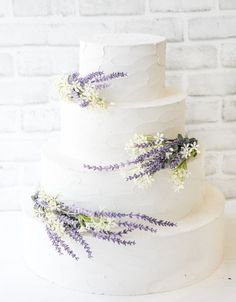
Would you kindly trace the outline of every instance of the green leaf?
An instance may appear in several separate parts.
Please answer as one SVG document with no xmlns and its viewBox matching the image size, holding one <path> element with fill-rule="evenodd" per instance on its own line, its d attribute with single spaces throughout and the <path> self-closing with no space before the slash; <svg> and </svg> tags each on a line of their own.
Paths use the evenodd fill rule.
<svg viewBox="0 0 236 302">
<path fill-rule="evenodd" d="M 91 220 L 91 218 L 83 214 L 79 214 L 80 219 L 81 219 L 85 222 L 90 222 Z"/>
<path fill-rule="evenodd" d="M 38 197 L 39 192 L 38 191 L 33 195 L 32 194 L 31 198 L 34 202 Z"/>
<path fill-rule="evenodd" d="M 177 167 L 177 169 L 180 168 L 187 170 L 187 160 L 186 159 L 182 161 Z"/>
<path fill-rule="evenodd" d="M 146 138 L 148 142 L 152 142 L 154 139 L 153 135 L 145 135 Z"/>
</svg>

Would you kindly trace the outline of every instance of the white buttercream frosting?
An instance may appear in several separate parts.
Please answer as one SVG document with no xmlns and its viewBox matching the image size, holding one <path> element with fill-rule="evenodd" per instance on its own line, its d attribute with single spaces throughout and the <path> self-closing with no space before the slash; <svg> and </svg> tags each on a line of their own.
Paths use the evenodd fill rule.
<svg viewBox="0 0 236 302">
<path fill-rule="evenodd" d="M 102 95 L 111 102 L 119 103 L 122 102 L 133 102 L 137 103 L 147 101 L 154 100 L 161 97 L 164 93 L 165 81 L 165 38 L 151 35 L 129 34 L 108 34 L 85 39 L 80 42 L 80 57 L 79 72 L 83 75 L 96 71 L 103 71 L 107 73 L 118 72 L 126 72 L 128 77 L 112 81 L 111 86 L 103 91 Z"/>
</svg>

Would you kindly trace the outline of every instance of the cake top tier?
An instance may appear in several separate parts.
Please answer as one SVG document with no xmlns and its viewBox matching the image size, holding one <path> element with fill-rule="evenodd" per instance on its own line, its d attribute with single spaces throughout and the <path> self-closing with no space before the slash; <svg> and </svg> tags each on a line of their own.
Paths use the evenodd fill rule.
<svg viewBox="0 0 236 302">
<path fill-rule="evenodd" d="M 120 72 L 125 72 L 128 76 L 124 78 L 118 79 L 112 82 L 111 86 L 102 92 L 103 96 L 110 102 L 118 103 L 122 103 L 126 102 L 131 103 L 140 103 L 148 101 L 152 101 L 159 98 L 164 94 L 165 84 L 165 38 L 159 36 L 140 34 L 107 34 L 93 37 L 89 37 L 81 40 L 80 47 L 80 63 L 79 70 L 82 75 L 97 71 L 104 71 L 105 73 Z"/>
</svg>

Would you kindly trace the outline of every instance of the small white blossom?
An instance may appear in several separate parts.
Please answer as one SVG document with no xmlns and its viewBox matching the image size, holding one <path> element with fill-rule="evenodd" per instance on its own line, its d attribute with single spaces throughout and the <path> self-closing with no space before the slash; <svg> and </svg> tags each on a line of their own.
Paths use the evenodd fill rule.
<svg viewBox="0 0 236 302">
<path fill-rule="evenodd" d="M 190 146 L 190 152 L 193 153 L 191 152 L 196 152 L 196 154 L 200 154 L 199 143 L 198 145 L 196 141 L 194 141 Z"/>
<path fill-rule="evenodd" d="M 183 147 L 182 147 L 180 152 L 185 159 L 189 159 L 187 158 L 191 157 L 191 148 L 190 144 L 184 144 Z"/>
<path fill-rule="evenodd" d="M 164 140 L 164 135 L 165 134 L 161 133 L 158 132 L 155 136 L 155 138 L 158 144 L 162 144 Z"/>
</svg>

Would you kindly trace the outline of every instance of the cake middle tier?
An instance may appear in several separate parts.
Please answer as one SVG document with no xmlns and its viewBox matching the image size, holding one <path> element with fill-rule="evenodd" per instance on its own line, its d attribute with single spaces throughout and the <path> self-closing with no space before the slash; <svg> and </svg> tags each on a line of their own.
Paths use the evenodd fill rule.
<svg viewBox="0 0 236 302">
<path fill-rule="evenodd" d="M 163 133 L 168 138 L 174 138 L 179 134 L 185 134 L 185 102 L 183 94 L 173 89 L 166 89 L 166 97 L 157 101 L 143 104 L 116 106 L 110 106 L 107 110 L 95 109 L 84 109 L 74 102 L 66 101 L 61 101 L 61 120 L 60 151 L 64 154 L 79 160 L 86 164 L 98 165 L 113 164 L 128 160 L 128 154 L 125 149 L 128 142 L 133 138 L 134 134 L 141 134 L 145 135 L 149 134 L 154 135 L 158 132 Z"/>
<path fill-rule="evenodd" d="M 199 154 L 196 158 L 188 163 L 188 168 L 191 174 L 189 178 L 186 180 L 184 189 L 178 192 L 174 191 L 173 184 L 170 180 L 170 176 L 169 171 L 165 170 L 160 171 L 155 175 L 154 182 L 151 187 L 145 188 L 141 188 L 129 181 L 125 180 L 120 171 L 97 171 L 85 170 L 83 167 L 83 162 L 74 159 L 61 154 L 58 150 L 57 146 L 54 144 L 45 149 L 42 156 L 41 188 L 46 192 L 53 195 L 59 195 L 60 199 L 66 203 L 72 203 L 78 205 L 79 207 L 91 210 L 97 210 L 104 209 L 117 212 L 123 212 L 127 213 L 131 212 L 142 213 L 162 219 L 166 219 L 175 220 L 185 216 L 202 201 L 203 183 L 204 179 L 203 166 L 203 153 Z"/>
</svg>

